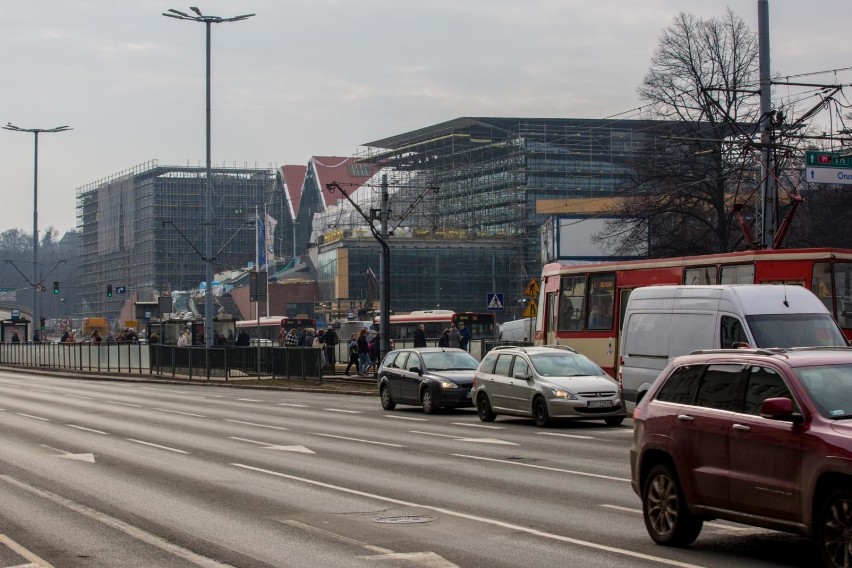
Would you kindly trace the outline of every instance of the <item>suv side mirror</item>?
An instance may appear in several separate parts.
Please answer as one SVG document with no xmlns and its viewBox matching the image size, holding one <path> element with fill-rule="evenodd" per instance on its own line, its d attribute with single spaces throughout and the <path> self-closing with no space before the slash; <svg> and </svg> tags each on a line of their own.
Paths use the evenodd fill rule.
<svg viewBox="0 0 852 568">
<path fill-rule="evenodd" d="M 785 397 L 770 398 L 763 401 L 760 408 L 760 416 L 764 418 L 790 422 L 795 423 L 803 423 L 803 415 L 794 412 L 793 401 Z"/>
</svg>

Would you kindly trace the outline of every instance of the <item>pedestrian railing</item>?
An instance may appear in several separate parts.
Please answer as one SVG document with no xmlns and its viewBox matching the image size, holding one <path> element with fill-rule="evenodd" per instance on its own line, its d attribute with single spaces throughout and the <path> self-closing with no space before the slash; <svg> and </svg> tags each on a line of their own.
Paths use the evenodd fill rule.
<svg viewBox="0 0 852 568">
<path fill-rule="evenodd" d="M 0 344 L 0 364 L 14 366 L 63 369 L 83 371 L 130 373 L 149 373 L 148 345 L 136 343 L 63 343 L 29 342 L 17 344 L 13 343 Z"/>
</svg>

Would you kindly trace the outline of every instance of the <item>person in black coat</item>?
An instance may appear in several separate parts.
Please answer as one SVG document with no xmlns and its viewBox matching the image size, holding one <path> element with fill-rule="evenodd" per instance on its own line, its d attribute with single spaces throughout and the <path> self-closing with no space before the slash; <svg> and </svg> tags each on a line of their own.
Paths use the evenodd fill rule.
<svg viewBox="0 0 852 568">
<path fill-rule="evenodd" d="M 425 347 L 427 346 L 425 334 L 425 328 L 424 324 L 419 324 L 417 328 L 414 333 L 414 340 L 413 347 Z"/>
</svg>

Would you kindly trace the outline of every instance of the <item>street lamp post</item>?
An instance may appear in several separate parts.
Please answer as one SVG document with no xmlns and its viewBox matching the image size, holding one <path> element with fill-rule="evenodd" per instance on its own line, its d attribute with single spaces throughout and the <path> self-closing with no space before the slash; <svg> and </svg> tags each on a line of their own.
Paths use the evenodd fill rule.
<svg viewBox="0 0 852 568">
<path fill-rule="evenodd" d="M 205 204 L 205 278 L 206 282 L 205 297 L 205 346 L 209 349 L 213 344 L 213 321 L 212 285 L 213 275 L 212 226 L 213 222 L 211 156 L 211 24 L 240 21 L 256 15 L 249 14 L 226 18 L 215 16 L 204 16 L 197 7 L 190 7 L 195 16 L 177 10 L 171 9 L 161 14 L 167 17 L 204 23 L 206 27 L 206 181 Z"/>
<path fill-rule="evenodd" d="M 56 133 L 71 130 L 70 126 L 61 126 L 48 129 L 33 128 L 25 129 L 8 123 L 1 128 L 12 131 L 30 133 L 34 134 L 34 173 L 33 196 L 33 272 L 31 285 L 33 290 L 33 337 L 40 337 L 40 331 L 41 313 L 39 307 L 39 292 L 41 285 L 38 270 L 38 249 L 39 245 L 38 240 L 38 135 L 41 133 Z"/>
</svg>

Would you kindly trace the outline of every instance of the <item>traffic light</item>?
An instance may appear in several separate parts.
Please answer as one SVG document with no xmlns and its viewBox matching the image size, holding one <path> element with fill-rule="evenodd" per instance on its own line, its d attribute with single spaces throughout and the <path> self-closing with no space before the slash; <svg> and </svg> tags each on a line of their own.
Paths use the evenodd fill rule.
<svg viewBox="0 0 852 568">
<path fill-rule="evenodd" d="M 45 331 L 46 329 L 46 319 L 45 317 L 41 317 L 40 320 L 40 329 L 41 331 Z"/>
<path fill-rule="evenodd" d="M 59 293 L 59 283 L 58 281 L 54 281 L 53 284 L 53 293 L 56 295 L 60 294 Z"/>
<path fill-rule="evenodd" d="M 107 297 L 112 297 L 113 295 L 113 288 L 112 284 L 108 284 L 107 287 Z"/>
</svg>

